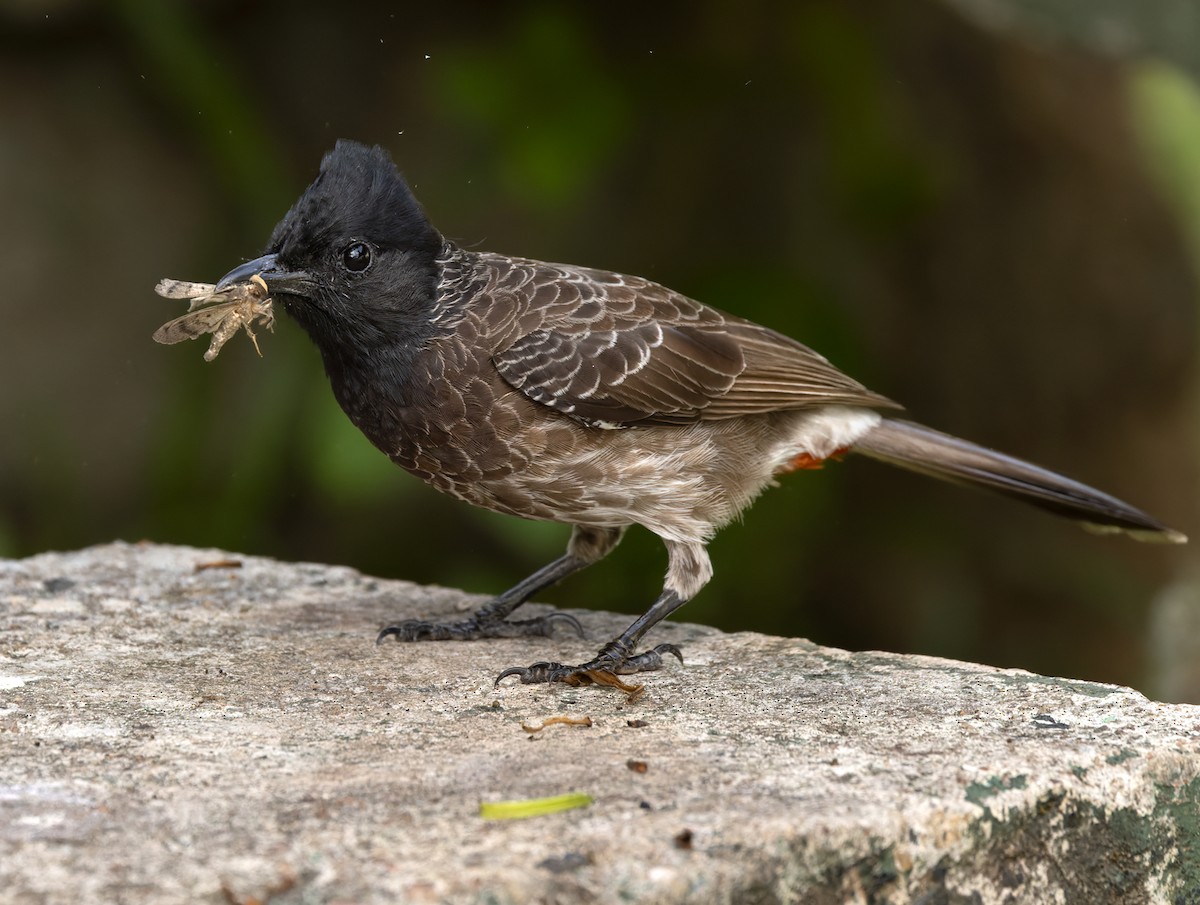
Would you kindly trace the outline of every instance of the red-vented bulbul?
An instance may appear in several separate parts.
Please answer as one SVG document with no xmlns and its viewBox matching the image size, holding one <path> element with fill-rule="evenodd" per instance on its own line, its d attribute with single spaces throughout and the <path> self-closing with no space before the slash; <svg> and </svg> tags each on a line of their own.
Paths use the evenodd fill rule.
<svg viewBox="0 0 1200 905">
<path fill-rule="evenodd" d="M 773 330 L 718 311 L 644 278 L 466 250 L 447 240 L 433 227 L 385 151 L 342 140 L 325 158 L 318 176 L 273 231 L 267 253 L 230 271 L 219 288 L 261 275 L 274 299 L 310 334 L 321 354 L 335 395 L 352 422 L 392 461 L 445 493 L 490 510 L 573 526 L 566 553 L 459 623 L 408 621 L 380 632 L 408 641 L 547 635 L 556 621 L 580 627 L 565 613 L 517 622 L 507 618 L 534 594 L 608 554 L 631 524 L 643 525 L 663 540 L 670 558 L 664 587 L 654 604 L 588 662 L 578 666 L 544 662 L 501 672 L 525 682 L 582 681 L 593 670 L 624 674 L 660 667 L 663 653 L 680 654 L 671 644 L 634 654 L 645 632 L 696 594 L 713 574 L 705 544 L 781 474 L 853 451 L 928 475 L 991 489 L 1101 530 L 1178 543 L 1186 538 L 1118 499 L 1031 464 L 881 413 L 899 407 L 840 372 L 820 354 Z"/>
</svg>

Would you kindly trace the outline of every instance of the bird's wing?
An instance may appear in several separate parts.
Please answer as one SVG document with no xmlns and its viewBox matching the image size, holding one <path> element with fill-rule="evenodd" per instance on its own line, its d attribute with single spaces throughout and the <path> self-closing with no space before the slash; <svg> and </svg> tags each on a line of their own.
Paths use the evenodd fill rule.
<svg viewBox="0 0 1200 905">
<path fill-rule="evenodd" d="M 730 418 L 748 414 L 832 404 L 895 408 L 894 404 L 840 372 L 819 354 L 781 334 L 713 309 L 649 280 L 589 269 L 481 255 L 480 262 L 491 270 L 487 296 L 510 296 L 496 309 L 511 312 L 512 331 L 491 359 L 505 381 L 528 397 L 587 424 L 619 427 L 634 424 L 667 424 Z"/>
</svg>

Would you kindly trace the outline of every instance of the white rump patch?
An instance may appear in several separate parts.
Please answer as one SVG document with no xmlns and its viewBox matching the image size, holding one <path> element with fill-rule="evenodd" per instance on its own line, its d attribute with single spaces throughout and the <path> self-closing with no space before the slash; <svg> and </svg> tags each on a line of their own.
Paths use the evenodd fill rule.
<svg viewBox="0 0 1200 905">
<path fill-rule="evenodd" d="M 801 454 L 806 453 L 819 460 L 824 459 L 841 449 L 852 446 L 883 419 L 879 413 L 868 409 L 839 406 L 828 406 L 808 413 L 799 421 L 793 434 L 775 456 L 776 467 L 783 467 Z"/>
</svg>

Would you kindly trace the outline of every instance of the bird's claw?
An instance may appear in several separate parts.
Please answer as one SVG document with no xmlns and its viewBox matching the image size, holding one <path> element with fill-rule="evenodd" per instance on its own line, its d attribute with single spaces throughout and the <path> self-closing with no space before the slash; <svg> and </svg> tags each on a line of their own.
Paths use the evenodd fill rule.
<svg viewBox="0 0 1200 905">
<path fill-rule="evenodd" d="M 630 657 L 626 659 L 619 669 L 614 671 L 618 674 L 629 674 L 660 669 L 664 666 L 662 654 L 670 654 L 677 658 L 680 663 L 684 662 L 680 649 L 675 645 L 667 643 L 662 643 L 651 649 Z"/>
<path fill-rule="evenodd" d="M 580 668 L 568 666 L 556 662 L 541 661 L 526 667 L 512 667 L 504 670 L 495 679 L 494 686 L 498 686 L 503 679 L 512 676 L 518 676 L 521 684 L 534 684 L 564 681 L 566 677 Z"/>
<path fill-rule="evenodd" d="M 479 625 L 474 619 L 455 623 L 438 623 L 419 620 L 408 620 L 402 623 L 390 625 L 382 629 L 377 636 L 376 643 L 380 643 L 389 636 L 393 636 L 399 641 L 454 640 L 468 640 L 478 637 Z"/>
<path fill-rule="evenodd" d="M 534 635 L 548 637 L 552 634 L 552 628 L 556 621 L 564 623 L 574 630 L 581 639 L 585 637 L 584 629 L 579 621 L 573 615 L 555 611 L 533 619 L 502 622 L 511 629 L 518 629 L 510 635 L 502 637 L 523 636 Z"/>
<path fill-rule="evenodd" d="M 399 642 L 455 640 L 462 641 L 486 638 L 508 638 L 534 636 L 549 637 L 555 624 L 561 622 L 572 628 L 581 637 L 585 636 L 583 629 L 576 617 L 560 612 L 553 612 L 536 618 L 512 621 L 476 616 L 455 623 L 440 623 L 421 620 L 411 620 L 385 627 L 377 637 L 377 644 L 394 635 Z"/>
<path fill-rule="evenodd" d="M 661 669 L 663 665 L 663 654 L 672 654 L 682 663 L 683 658 L 678 646 L 664 642 L 654 648 L 635 655 L 622 657 L 612 646 L 606 648 L 595 658 L 587 663 L 576 666 L 566 665 L 556 662 L 541 661 L 526 667 L 512 667 L 503 671 L 497 676 L 494 685 L 498 686 L 503 679 L 514 676 L 518 677 L 521 684 L 536 684 L 560 682 L 573 685 L 610 684 L 615 683 L 603 681 L 600 677 L 626 675 Z"/>
</svg>

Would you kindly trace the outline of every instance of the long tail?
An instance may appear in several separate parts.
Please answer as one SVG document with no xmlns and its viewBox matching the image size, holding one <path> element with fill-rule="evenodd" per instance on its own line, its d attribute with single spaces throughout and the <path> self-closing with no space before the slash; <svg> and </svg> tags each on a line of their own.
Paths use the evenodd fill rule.
<svg viewBox="0 0 1200 905">
<path fill-rule="evenodd" d="M 1080 522 L 1085 528 L 1102 533 L 1125 533 L 1138 540 L 1177 543 L 1186 543 L 1187 537 L 1116 498 L 1058 474 L 1021 460 L 911 422 L 885 419 L 855 443 L 852 451 L 916 472 L 944 480 L 984 488 Z"/>
</svg>

